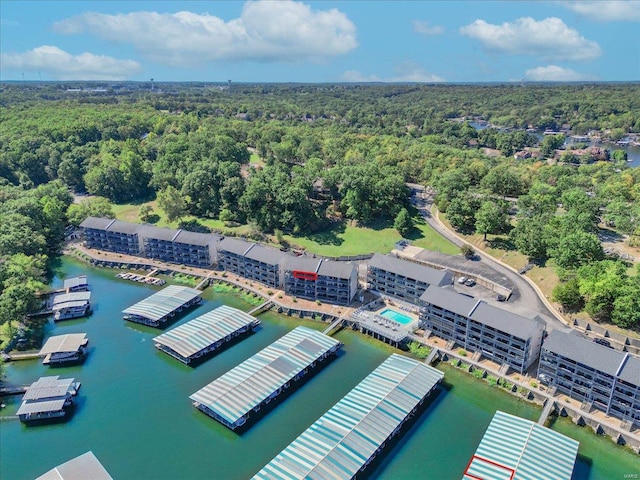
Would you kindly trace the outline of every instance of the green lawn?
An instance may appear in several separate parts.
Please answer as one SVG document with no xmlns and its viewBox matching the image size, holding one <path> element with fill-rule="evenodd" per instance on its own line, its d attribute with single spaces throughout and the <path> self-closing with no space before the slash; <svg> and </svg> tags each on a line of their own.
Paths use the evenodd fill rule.
<svg viewBox="0 0 640 480">
<path fill-rule="evenodd" d="M 336 223 L 329 230 L 303 237 L 296 237 L 289 235 L 284 236 L 289 243 L 301 247 L 307 251 L 321 255 L 332 256 L 345 256 L 372 253 L 389 253 L 394 247 L 395 243 L 403 238 L 392 226 L 384 225 L 369 227 L 360 227 L 345 223 Z M 415 246 L 450 254 L 459 254 L 458 248 L 441 236 L 422 221 L 409 236 Z"/>
</svg>

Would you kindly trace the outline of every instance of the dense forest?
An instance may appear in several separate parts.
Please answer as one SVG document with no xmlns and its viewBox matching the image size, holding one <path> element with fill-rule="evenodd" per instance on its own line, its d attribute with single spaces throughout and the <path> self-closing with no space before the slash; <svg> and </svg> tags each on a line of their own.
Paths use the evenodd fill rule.
<svg viewBox="0 0 640 480">
<path fill-rule="evenodd" d="M 218 219 L 229 225 L 250 224 L 258 232 L 282 232 L 298 235 L 321 231 L 336 222 L 352 222 L 362 225 L 385 221 L 405 232 L 412 227 L 407 181 L 432 186 L 438 207 L 453 227 L 462 232 L 508 235 L 510 242 L 533 262 L 554 264 L 561 279 L 553 297 L 567 309 L 585 310 L 593 317 L 629 328 L 640 327 L 640 276 L 619 259 L 604 252 L 597 234 L 602 224 L 640 244 L 640 169 L 627 167 L 623 154 L 592 156 L 564 147 L 565 135 L 597 134 L 601 139 L 614 141 L 640 133 L 640 84 L 494 85 L 270 85 L 156 84 L 154 90 L 145 84 L 11 84 L 1 85 L 0 144 L 0 324 L 21 317 L 36 307 L 35 294 L 46 279 L 47 260 L 55 257 L 64 238 L 65 225 L 77 225 L 88 215 L 112 215 L 111 205 L 154 199 L 170 221 L 191 217 Z M 72 194 L 91 194 L 95 199 L 71 205 Z M 547 130 L 565 132 L 540 139 L 533 133 Z M 525 150 L 536 154 L 515 161 L 514 153 Z M 151 221 L 152 211 L 140 212 L 142 220 Z M 479 121 L 489 128 L 474 128 Z"/>
</svg>

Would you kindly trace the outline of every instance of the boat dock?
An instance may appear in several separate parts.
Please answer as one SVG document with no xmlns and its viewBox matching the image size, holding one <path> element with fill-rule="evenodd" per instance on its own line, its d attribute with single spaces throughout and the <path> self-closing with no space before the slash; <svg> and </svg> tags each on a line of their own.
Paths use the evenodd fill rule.
<svg viewBox="0 0 640 480">
<path fill-rule="evenodd" d="M 153 269 L 152 271 L 145 275 L 128 272 L 122 272 L 115 275 L 117 279 L 118 278 L 133 281 L 140 283 L 151 284 L 151 285 L 162 286 L 166 284 L 166 281 L 162 279 L 153 277 L 158 273 L 159 269 Z"/>
<path fill-rule="evenodd" d="M 215 351 L 242 335 L 252 332 L 261 322 L 251 315 L 238 309 L 223 305 L 192 320 L 168 331 L 154 338 L 155 347 L 186 364 L 202 358 Z"/>
<path fill-rule="evenodd" d="M 312 370 L 323 365 L 325 360 L 335 355 L 342 346 L 342 343 L 315 330 L 300 326 L 291 331 L 267 347 L 196 392 L 189 397 L 194 403 L 195 407 L 232 430 L 242 427 L 252 415 L 305 377 Z"/>
<path fill-rule="evenodd" d="M 181 286 L 171 285 L 126 309 L 122 312 L 125 320 L 158 328 L 163 327 L 167 322 L 178 314 L 193 306 L 202 302 L 201 291 L 192 288 Z"/>
<path fill-rule="evenodd" d="M 258 315 L 269 309 L 274 305 L 273 301 L 270 299 L 255 307 L 248 312 L 251 315 Z"/>
<path fill-rule="evenodd" d="M 44 365 L 57 366 L 61 365 L 78 363 L 84 360 L 88 341 L 85 333 L 79 333 L 77 334 L 70 334 L 55 336 L 48 338 L 39 353 L 39 356 L 44 357 L 43 362 Z"/>
<path fill-rule="evenodd" d="M 546 422 L 549 416 L 557 407 L 555 402 L 550 400 L 547 400 L 545 404 L 544 408 L 539 418 L 537 423 L 540 425 L 544 425 Z"/>
<path fill-rule="evenodd" d="M 399 434 L 405 422 L 412 418 L 426 399 L 443 379 L 443 373 L 418 361 L 393 353 L 387 359 L 254 476 L 253 480 L 315 479 L 332 478 L 354 478 L 364 471 L 386 446 L 387 441 Z"/>
</svg>

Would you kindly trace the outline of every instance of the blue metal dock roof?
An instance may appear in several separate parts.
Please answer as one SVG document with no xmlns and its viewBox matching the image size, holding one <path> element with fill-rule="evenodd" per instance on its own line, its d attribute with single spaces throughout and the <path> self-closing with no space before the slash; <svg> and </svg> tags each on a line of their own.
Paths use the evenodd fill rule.
<svg viewBox="0 0 640 480">
<path fill-rule="evenodd" d="M 425 364 L 397 354 L 392 354 L 377 368 L 254 476 L 254 480 L 353 478 L 376 454 L 386 440 L 395 434 L 409 415 L 443 378 L 443 373 Z"/>
<path fill-rule="evenodd" d="M 494 416 L 463 476 L 463 480 L 475 480 L 479 479 L 494 480 L 515 480 L 536 479 L 571 480 L 579 443 L 572 439 L 534 422 L 499 411 Z"/>
<path fill-rule="evenodd" d="M 184 358 L 194 355 L 237 331 L 250 326 L 258 321 L 255 317 L 238 309 L 223 305 L 192 320 L 168 331 L 154 338 L 154 343 L 166 346 Z"/>
<path fill-rule="evenodd" d="M 305 327 L 299 326 L 245 361 L 188 397 L 196 403 L 204 406 L 230 425 L 241 425 L 242 418 L 270 397 L 314 362 L 342 346 L 340 342 L 318 331 Z"/>
<path fill-rule="evenodd" d="M 148 320 L 158 321 L 176 311 L 189 302 L 200 296 L 202 292 L 196 289 L 182 286 L 171 285 L 126 309 L 122 313 L 125 315 L 132 315 L 150 319 Z"/>
</svg>

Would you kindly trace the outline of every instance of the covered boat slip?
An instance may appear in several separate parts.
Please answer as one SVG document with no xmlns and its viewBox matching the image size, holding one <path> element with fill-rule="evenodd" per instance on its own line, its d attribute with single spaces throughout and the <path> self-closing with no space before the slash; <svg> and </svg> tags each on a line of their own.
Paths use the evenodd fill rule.
<svg viewBox="0 0 640 480">
<path fill-rule="evenodd" d="M 317 364 L 336 352 L 342 347 L 342 343 L 315 330 L 301 326 L 296 328 L 242 363 L 190 396 L 196 407 L 229 428 L 234 429 L 244 425 L 253 411 L 258 411 L 263 404 L 268 404 L 290 386 L 290 382 L 300 380 Z"/>
<path fill-rule="evenodd" d="M 110 475 L 91 450 L 64 463 L 50 470 L 44 474 L 36 478 L 36 480 L 113 480 Z"/>
<path fill-rule="evenodd" d="M 413 414 L 444 377 L 443 373 L 425 364 L 393 353 L 377 368 L 254 476 L 253 480 L 352 478 L 365 469 L 385 446 L 385 442 L 397 434 L 406 420 Z"/>
<path fill-rule="evenodd" d="M 200 358 L 213 351 L 242 334 L 252 330 L 261 322 L 251 315 L 238 309 L 223 305 L 184 324 L 170 330 L 154 338 L 156 348 L 172 356 L 187 365 L 193 360 Z"/>
<path fill-rule="evenodd" d="M 83 358 L 88 341 L 85 333 L 80 333 L 76 334 L 69 334 L 50 337 L 45 343 L 39 353 L 39 356 L 44 357 L 43 364 L 48 365 L 54 365 L 75 362 Z"/>
<path fill-rule="evenodd" d="M 502 480 L 546 479 L 561 480 L 571 480 L 579 444 L 572 439 L 529 420 L 497 411 L 494 416 L 463 476 L 463 480 L 491 479 Z"/>
<path fill-rule="evenodd" d="M 51 418 L 62 417 L 66 415 L 66 408 L 72 404 L 71 397 L 76 395 L 80 385 L 75 383 L 73 378 L 67 379 L 61 379 L 57 376 L 50 376 L 48 377 L 42 377 L 31 385 L 27 390 L 23 397 L 21 405 L 16 413 L 20 420 L 24 422 L 47 419 Z"/>
<path fill-rule="evenodd" d="M 123 311 L 124 319 L 130 321 L 154 327 L 158 327 L 167 322 L 169 318 L 190 307 L 201 302 L 201 291 L 196 289 L 182 286 L 171 285 L 143 300 L 137 303 Z"/>
</svg>

